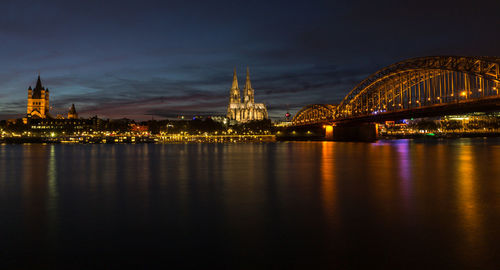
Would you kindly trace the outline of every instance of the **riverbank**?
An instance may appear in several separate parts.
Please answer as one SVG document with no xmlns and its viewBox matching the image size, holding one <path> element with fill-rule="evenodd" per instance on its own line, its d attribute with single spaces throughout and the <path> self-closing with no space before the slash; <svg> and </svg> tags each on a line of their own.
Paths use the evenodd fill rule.
<svg viewBox="0 0 500 270">
<path fill-rule="evenodd" d="M 147 143 L 203 143 L 250 142 L 276 142 L 276 135 L 163 135 L 161 136 L 82 136 L 60 137 L 6 137 L 0 138 L 0 143 L 11 144 L 37 143 L 88 144 L 124 144 Z"/>
<path fill-rule="evenodd" d="M 74 137 L 6 137 L 0 138 L 0 143 L 5 144 L 24 144 L 26 143 L 35 144 L 39 143 L 44 144 L 129 144 L 154 143 L 160 144 L 165 143 L 234 143 L 257 142 L 297 141 L 329 141 L 321 136 L 287 136 L 265 135 L 216 135 L 212 136 L 208 135 L 169 135 L 165 136 L 117 136 L 95 137 L 88 136 Z M 496 132 L 477 132 L 455 133 L 416 133 L 406 134 L 404 133 L 380 134 L 377 139 L 387 140 L 408 139 L 452 139 L 482 137 L 500 137 L 500 133 Z"/>
<path fill-rule="evenodd" d="M 479 132 L 438 132 L 416 133 L 393 133 L 379 134 L 378 139 L 417 139 L 425 138 L 448 139 L 466 138 L 485 137 L 500 137 L 500 132 L 484 132 Z"/>
</svg>

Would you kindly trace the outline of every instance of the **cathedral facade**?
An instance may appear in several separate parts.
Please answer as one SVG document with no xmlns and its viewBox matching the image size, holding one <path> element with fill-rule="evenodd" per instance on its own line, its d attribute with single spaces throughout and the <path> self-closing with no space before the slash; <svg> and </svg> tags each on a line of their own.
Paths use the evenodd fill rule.
<svg viewBox="0 0 500 270">
<path fill-rule="evenodd" d="M 245 87 L 243 91 L 243 101 L 241 100 L 240 91 L 237 80 L 236 69 L 234 69 L 232 86 L 230 91 L 230 95 L 229 104 L 227 110 L 227 117 L 231 120 L 239 122 L 246 122 L 254 120 L 262 120 L 268 118 L 267 110 L 264 103 L 254 103 L 254 90 L 251 85 L 248 67 L 247 69 L 246 80 Z"/>
</svg>

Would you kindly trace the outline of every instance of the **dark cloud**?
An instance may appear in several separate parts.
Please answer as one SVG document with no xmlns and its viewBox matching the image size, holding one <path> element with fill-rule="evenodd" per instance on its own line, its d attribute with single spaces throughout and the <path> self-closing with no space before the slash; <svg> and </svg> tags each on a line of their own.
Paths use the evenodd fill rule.
<svg viewBox="0 0 500 270">
<path fill-rule="evenodd" d="M 45 1 L 7 0 L 1 2 L 0 42 L 0 119 L 24 114 L 26 103 L 26 88 L 35 81 L 39 70 L 45 85 L 51 89 L 52 113 L 64 113 L 73 102 L 81 114 L 87 116 L 98 114 L 108 117 L 174 117 L 180 114 L 225 114 L 233 68 L 237 67 L 241 88 L 244 83 L 244 70 L 247 65 L 251 68 L 252 82 L 256 92 L 256 100 L 267 104 L 271 116 L 280 117 L 287 110 L 293 111 L 312 103 L 338 103 L 358 82 L 379 69 L 398 61 L 417 56 L 447 54 L 480 55 L 499 55 L 500 39 L 497 18 L 500 2 L 491 0 L 465 1 L 324 1 L 96 1 Z"/>
</svg>

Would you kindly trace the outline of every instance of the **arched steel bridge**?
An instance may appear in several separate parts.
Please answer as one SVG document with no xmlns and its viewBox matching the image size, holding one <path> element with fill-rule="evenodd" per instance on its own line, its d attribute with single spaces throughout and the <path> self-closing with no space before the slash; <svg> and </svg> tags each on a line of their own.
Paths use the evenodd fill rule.
<svg viewBox="0 0 500 270">
<path fill-rule="evenodd" d="M 303 108 L 293 117 L 292 122 L 296 125 L 306 125 L 320 123 L 333 120 L 333 116 L 335 113 L 335 106 L 328 104 L 311 104 Z"/>
<path fill-rule="evenodd" d="M 500 98 L 499 94 L 500 82 L 500 57 L 492 57 L 435 56 L 410 59 L 386 67 L 371 75 L 354 87 L 338 105 L 314 104 L 305 107 L 295 115 L 292 121 L 294 125 L 305 125 L 323 123 L 361 122 L 368 122 L 399 119 L 414 117 L 436 116 L 448 114 L 481 111 L 500 110 Z"/>
</svg>

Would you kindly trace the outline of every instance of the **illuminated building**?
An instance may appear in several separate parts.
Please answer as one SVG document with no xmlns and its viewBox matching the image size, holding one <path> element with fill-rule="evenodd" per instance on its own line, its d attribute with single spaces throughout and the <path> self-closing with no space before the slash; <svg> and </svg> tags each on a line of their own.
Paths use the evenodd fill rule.
<svg viewBox="0 0 500 270">
<path fill-rule="evenodd" d="M 222 124 L 226 126 L 228 123 L 228 118 L 225 116 L 211 116 L 210 118 L 214 121 Z"/>
<path fill-rule="evenodd" d="M 96 121 L 93 119 L 59 119 L 48 118 L 44 119 L 30 119 L 28 123 L 29 128 L 33 132 L 44 132 L 63 131 L 67 132 L 84 131 L 91 131 L 96 130 Z"/>
<path fill-rule="evenodd" d="M 39 74 L 35 88 L 33 89 L 29 85 L 28 92 L 27 115 L 28 118 L 39 118 L 46 119 L 49 115 L 49 88 L 45 89 L 42 85 L 41 80 Z"/>
<path fill-rule="evenodd" d="M 72 106 L 68 113 L 68 117 L 66 118 L 71 119 L 78 119 L 78 115 L 75 108 L 74 104 L 72 104 Z"/>
<path fill-rule="evenodd" d="M 59 114 L 55 117 L 49 114 L 49 89 L 44 87 L 41 82 L 40 75 L 39 75 L 34 89 L 30 86 L 28 89 L 27 116 L 23 121 L 32 131 L 69 131 L 92 130 L 96 124 L 91 120 L 78 119 L 78 114 L 76 111 L 74 104 L 68 112 L 67 119 L 60 115 Z"/>
<path fill-rule="evenodd" d="M 254 120 L 262 120 L 268 118 L 267 110 L 264 103 L 254 103 L 254 90 L 251 85 L 249 71 L 247 67 L 246 82 L 245 87 L 243 91 L 243 102 L 241 101 L 240 92 L 237 79 L 236 70 L 234 70 L 233 77 L 233 81 L 232 86 L 230 92 L 230 99 L 229 104 L 227 110 L 227 117 L 231 120 L 239 122 L 246 122 Z"/>
</svg>

